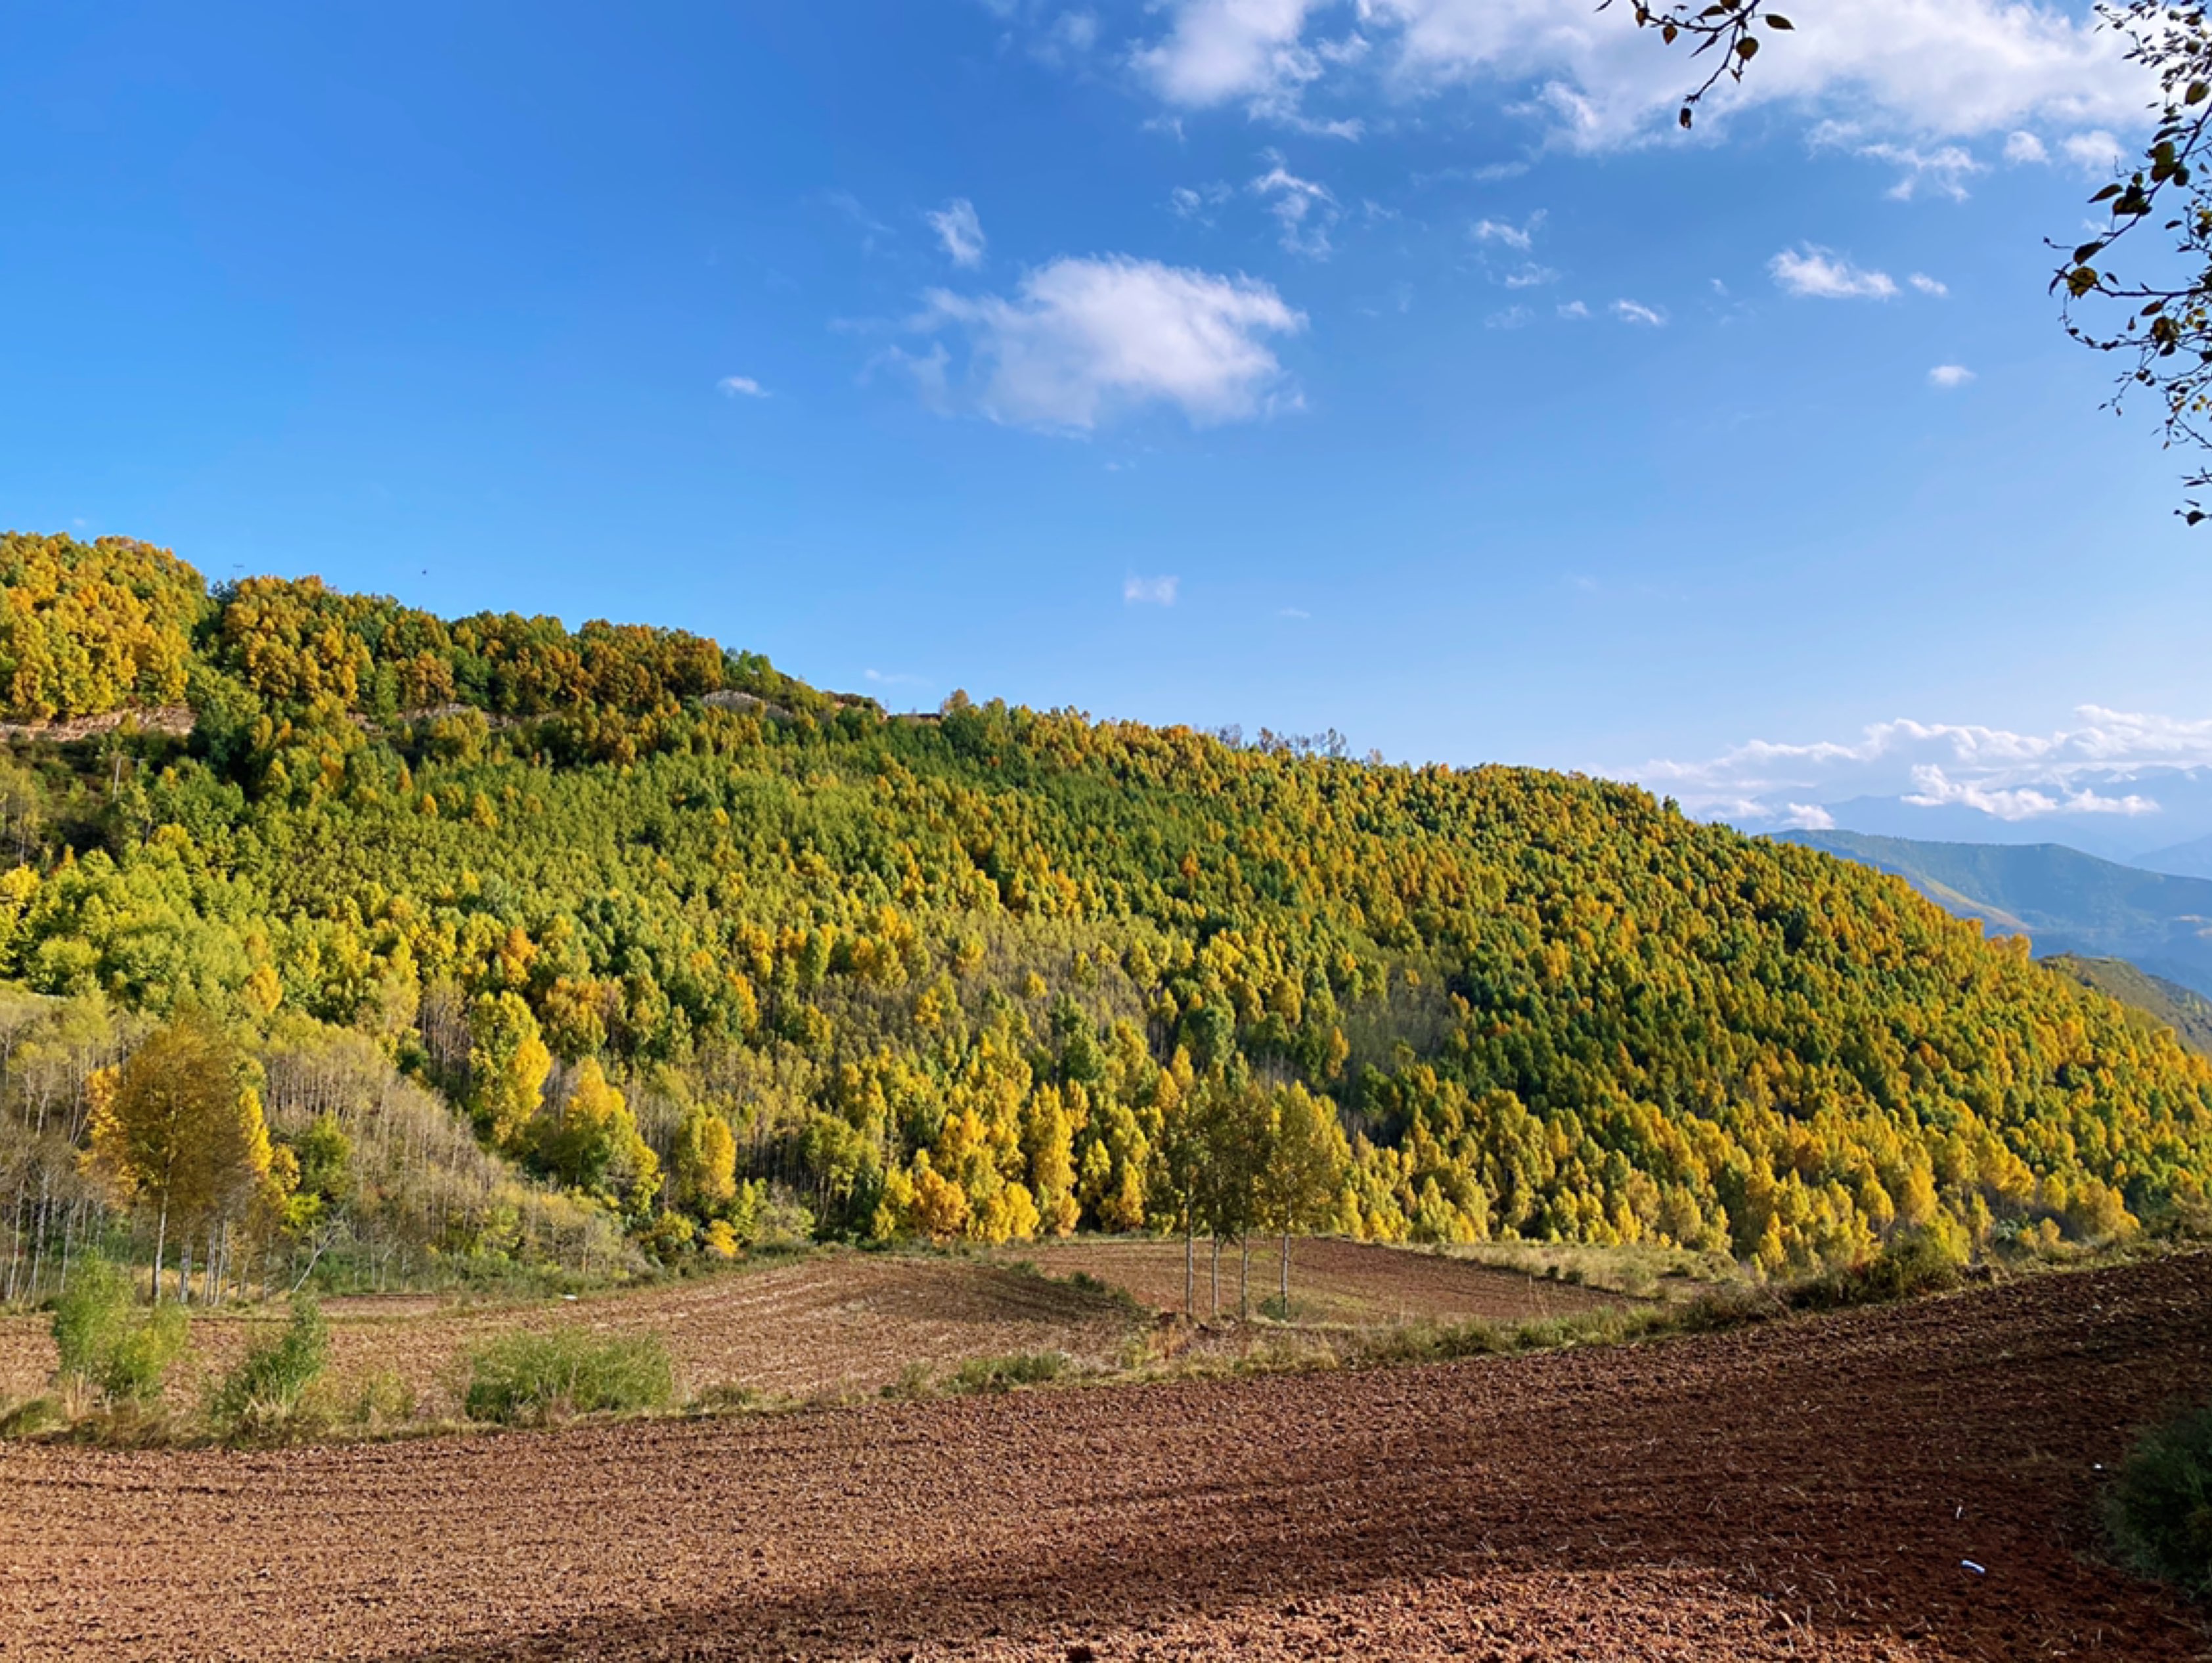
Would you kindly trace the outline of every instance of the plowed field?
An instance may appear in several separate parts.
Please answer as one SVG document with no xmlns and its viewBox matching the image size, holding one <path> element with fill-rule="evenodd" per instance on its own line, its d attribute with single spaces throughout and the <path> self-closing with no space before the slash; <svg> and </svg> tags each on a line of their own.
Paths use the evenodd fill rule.
<svg viewBox="0 0 2212 1663">
<path fill-rule="evenodd" d="M 1622 1296 L 1419 1251 L 1327 1238 L 1297 1241 L 1293 1245 L 1291 1315 L 1299 1321 L 1377 1326 L 1418 1320 L 1519 1320 L 1568 1314 L 1624 1301 Z M 1185 1301 L 1184 1247 L 1178 1240 L 1078 1238 L 1012 1249 L 1054 1278 L 1085 1272 L 1127 1291 L 1156 1311 L 1180 1311 Z M 1255 1306 L 1279 1292 L 1279 1256 L 1274 1242 L 1255 1240 L 1250 1272 L 1250 1297 Z M 1237 1256 L 1229 1250 L 1219 1265 L 1221 1308 L 1228 1314 L 1237 1310 Z M 1202 1241 L 1196 1253 L 1195 1308 L 1202 1318 L 1212 1309 L 1208 1252 Z"/>
<path fill-rule="evenodd" d="M 2212 1259 L 2200 1255 L 1688 1340 L 1419 1369 L 1034 1393 L 717 1422 L 665 1422 L 287 1453 L 108 1454 L 51 1446 L 0 1447 L 0 1656 L 30 1658 L 1267 1658 L 2168 1660 L 2201 1655 L 2205 1637 L 2187 1610 L 2094 1558 L 2097 1466 L 2120 1454 L 2127 1425 L 2212 1382 Z"/>
<path fill-rule="evenodd" d="M 342 1393 L 382 1372 L 398 1375 L 434 1417 L 454 1411 L 455 1361 L 498 1332 L 579 1325 L 605 1334 L 654 1332 L 665 1338 L 685 1392 L 733 1384 L 784 1397 L 873 1392 L 915 1362 L 944 1367 L 969 1357 L 1026 1350 L 1061 1350 L 1092 1366 L 1113 1362 L 1133 1328 L 1130 1314 L 1112 1298 L 1040 1277 L 960 1259 L 831 1253 L 755 1271 L 575 1301 L 453 1308 L 416 1298 L 331 1301 L 333 1375 Z M 180 1370 L 172 1394 L 189 1402 L 204 1373 L 222 1371 L 282 1320 L 281 1314 L 257 1321 L 221 1314 L 193 1324 L 191 1365 Z M 27 1396 L 43 1389 L 57 1361 L 45 1318 L 0 1319 L 0 1395 Z"/>
<path fill-rule="evenodd" d="M 977 1259 L 829 1253 L 771 1267 L 577 1301 L 457 1307 L 419 1296 L 331 1300 L 325 1308 L 333 1334 L 332 1375 L 342 1395 L 378 1375 L 393 1375 L 411 1387 L 424 1413 L 437 1417 L 455 1412 L 456 1359 L 502 1331 L 572 1325 L 605 1333 L 659 1333 L 667 1343 L 686 1393 L 732 1385 L 782 1397 L 872 1393 L 914 1364 L 944 1371 L 968 1358 L 1025 1351 L 1061 1350 L 1088 1369 L 1113 1365 L 1133 1335 L 1150 1326 L 1115 1299 L 1060 1280 L 1084 1270 L 1154 1305 L 1181 1307 L 1182 1248 L 1172 1242 L 1103 1241 L 1025 1249 L 1048 1276 Z M 1618 1297 L 1420 1253 L 1318 1240 L 1298 1243 L 1294 1302 L 1301 1319 L 1375 1325 L 1411 1318 L 1524 1317 L 1564 1314 Z M 194 1402 L 206 1375 L 224 1370 L 283 1319 L 281 1311 L 250 1318 L 228 1311 L 195 1320 L 192 1357 L 172 1381 L 179 1404 Z M 44 1391 L 57 1361 L 45 1317 L 0 1317 L 0 1401 Z M 1240 1341 L 1216 1333 L 1200 1345 L 1234 1353 Z M 1235 1310 L 1233 1260 L 1224 1265 L 1225 1309 Z M 1264 1292 L 1255 1262 L 1254 1299 Z"/>
</svg>

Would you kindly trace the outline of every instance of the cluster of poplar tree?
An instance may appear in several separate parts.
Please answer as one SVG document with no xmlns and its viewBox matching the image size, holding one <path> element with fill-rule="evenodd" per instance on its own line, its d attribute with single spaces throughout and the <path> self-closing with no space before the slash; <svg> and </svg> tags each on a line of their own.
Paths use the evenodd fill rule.
<svg viewBox="0 0 2212 1663">
<path fill-rule="evenodd" d="M 1861 1257 L 1900 1228 L 1936 1230 L 1960 1249 L 1992 1238 L 2089 1239 L 2200 1219 L 2212 1174 L 2212 1070 L 2164 1032 L 1863 868 L 1692 822 L 1638 790 L 1531 770 L 1387 767 L 1264 737 L 1260 743 L 953 699 L 932 718 L 892 718 L 684 633 L 489 614 L 452 621 L 314 582 L 257 579 L 210 592 L 181 561 L 137 543 L 0 537 L 0 677 L 16 721 L 106 716 L 91 737 L 15 741 L 0 771 L 0 973 L 47 1012 L 100 1011 L 122 1053 L 192 1012 L 228 1034 L 265 1110 L 272 1199 L 224 1216 L 234 1245 L 187 1229 L 201 1270 L 252 1231 L 286 1260 L 410 1276 L 435 1259 L 674 1259 L 785 1235 L 999 1241 L 1091 1228 L 1242 1241 L 1306 1229 L 1445 1244 L 1504 1236 L 1724 1249 L 1777 1274 Z M 42 1120 L 29 1088 L 0 1081 L 7 1116 L 45 1155 L 0 1150 L 27 1254 L 70 1206 L 131 1205 L 150 1250 L 159 1210 L 92 1156 L 92 1097 Z M 125 639 L 63 673 L 53 643 L 108 626 Z M 190 733 L 137 715 L 181 696 Z"/>
</svg>

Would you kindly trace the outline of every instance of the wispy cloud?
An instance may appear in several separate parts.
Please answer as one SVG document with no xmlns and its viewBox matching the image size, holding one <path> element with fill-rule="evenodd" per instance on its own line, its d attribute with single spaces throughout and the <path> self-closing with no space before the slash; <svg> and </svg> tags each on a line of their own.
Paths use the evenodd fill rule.
<svg viewBox="0 0 2212 1663">
<path fill-rule="evenodd" d="M 1178 186 L 1170 191 L 1169 208 L 1179 217 L 1209 226 L 1213 223 L 1212 211 L 1228 201 L 1234 194 L 1232 187 L 1224 182 L 1215 182 L 1194 187 Z"/>
<path fill-rule="evenodd" d="M 2008 135 L 2003 147 L 2002 153 L 2006 161 L 2017 165 L 2046 164 L 2049 160 L 2049 153 L 2042 140 L 2035 134 L 2023 130 L 2016 130 Z"/>
<path fill-rule="evenodd" d="M 720 379 L 716 384 L 717 390 L 726 397 L 742 397 L 763 399 L 771 397 L 769 393 L 755 378 L 741 375 L 729 375 Z"/>
<path fill-rule="evenodd" d="M 1280 244 L 1286 251 L 1320 260 L 1332 252 L 1329 234 L 1340 215 L 1336 200 L 1326 187 L 1289 173 L 1279 153 L 1267 151 L 1262 158 L 1270 163 L 1268 171 L 1251 182 L 1250 189 L 1267 202 L 1268 209 L 1279 222 Z"/>
<path fill-rule="evenodd" d="M 1546 215 L 1539 209 L 1525 224 L 1519 226 L 1487 218 L 1479 221 L 1470 230 L 1470 235 L 1478 242 L 1499 244 L 1515 251 L 1527 252 L 1532 248 L 1535 233 Z"/>
<path fill-rule="evenodd" d="M 964 198 L 954 198 L 941 209 L 930 211 L 926 217 L 939 238 L 945 252 L 956 266 L 972 269 L 982 264 L 988 243 L 973 203 Z"/>
<path fill-rule="evenodd" d="M 1173 607 L 1179 598 L 1180 578 L 1173 575 L 1140 577 L 1133 574 L 1125 579 L 1122 593 L 1125 604 Z"/>
<path fill-rule="evenodd" d="M 1929 383 L 1941 390 L 1955 390 L 1969 384 L 1977 379 L 1974 372 L 1964 366 L 1956 364 L 1942 364 L 1930 369 L 1928 375 Z"/>
<path fill-rule="evenodd" d="M 1657 327 L 1663 326 L 1667 321 L 1664 313 L 1635 300 L 1626 298 L 1614 300 L 1611 308 L 1613 314 L 1622 322 L 1642 326 Z"/>
<path fill-rule="evenodd" d="M 1908 278 L 1909 284 L 1919 293 L 1932 298 L 1944 298 L 1949 294 L 1948 284 L 1924 273 L 1914 272 Z"/>
</svg>

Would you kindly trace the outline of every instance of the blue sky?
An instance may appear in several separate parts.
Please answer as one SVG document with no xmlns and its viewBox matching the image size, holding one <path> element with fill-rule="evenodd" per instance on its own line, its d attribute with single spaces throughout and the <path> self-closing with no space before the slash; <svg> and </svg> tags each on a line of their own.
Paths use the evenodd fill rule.
<svg viewBox="0 0 2212 1663">
<path fill-rule="evenodd" d="M 309 572 L 452 613 L 489 606 L 682 624 L 760 651 L 816 683 L 933 707 L 953 689 L 1114 716 L 1344 733 L 1395 758 L 1520 762 L 1631 775 L 1756 827 L 1863 795 L 1916 798 L 1937 819 L 2120 849 L 2212 830 L 2168 776 L 2212 765 L 2203 622 L 2212 610 L 2212 542 L 2173 520 L 2178 470 L 2146 418 L 2100 412 L 2110 370 L 2058 333 L 2041 239 L 2071 236 L 2142 94 L 2075 9 L 1923 0 L 1808 0 L 1751 86 L 1686 142 L 1667 132 L 1686 63 L 1583 0 L 1171 0 L 824 4 L 8 8 L 1 11 L 0 522 L 163 542 L 210 574 Z"/>
</svg>

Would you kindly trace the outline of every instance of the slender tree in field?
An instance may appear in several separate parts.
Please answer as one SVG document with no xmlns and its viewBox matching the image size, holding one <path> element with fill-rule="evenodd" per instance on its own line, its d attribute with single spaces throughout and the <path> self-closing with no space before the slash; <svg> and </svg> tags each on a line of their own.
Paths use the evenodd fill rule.
<svg viewBox="0 0 2212 1663">
<path fill-rule="evenodd" d="M 1202 1213 L 1210 1153 L 1205 1100 L 1192 1077 L 1188 1057 L 1180 1051 L 1158 1081 L 1154 1102 L 1159 1126 L 1150 1151 L 1157 1167 L 1154 1191 L 1171 1201 L 1175 1221 L 1186 1243 L 1184 1315 L 1187 1320 L 1194 1315 L 1194 1241 Z"/>
<path fill-rule="evenodd" d="M 1332 1104 L 1296 1083 L 1274 1094 L 1269 1103 L 1266 1161 L 1258 1176 L 1256 1223 L 1280 1236 L 1279 1298 L 1282 1314 L 1287 1319 L 1289 1309 L 1291 1235 L 1316 1229 L 1331 1217 L 1351 1162 L 1351 1153 Z"/>
<path fill-rule="evenodd" d="M 1206 1116 L 1208 1156 L 1203 1193 L 1203 1211 L 1213 1243 L 1213 1303 L 1218 1316 L 1219 1303 L 1218 1272 L 1221 1243 L 1225 1240 L 1237 1243 L 1240 1252 L 1238 1295 L 1240 1320 L 1249 1320 L 1249 1237 L 1259 1219 L 1261 1188 L 1269 1160 L 1273 1130 L 1273 1108 L 1269 1091 L 1240 1071 L 1240 1078 L 1220 1074 L 1210 1079 Z"/>
<path fill-rule="evenodd" d="M 241 1215 L 270 1172 L 271 1145 L 246 1056 L 220 1023 L 204 1012 L 186 1011 L 150 1035 L 118 1071 L 105 1071 L 96 1083 L 89 1123 L 89 1164 L 120 1199 L 152 1212 L 155 1220 L 155 1296 L 160 1298 L 161 1269 L 172 1229 L 188 1245 L 196 1234 Z"/>
</svg>

